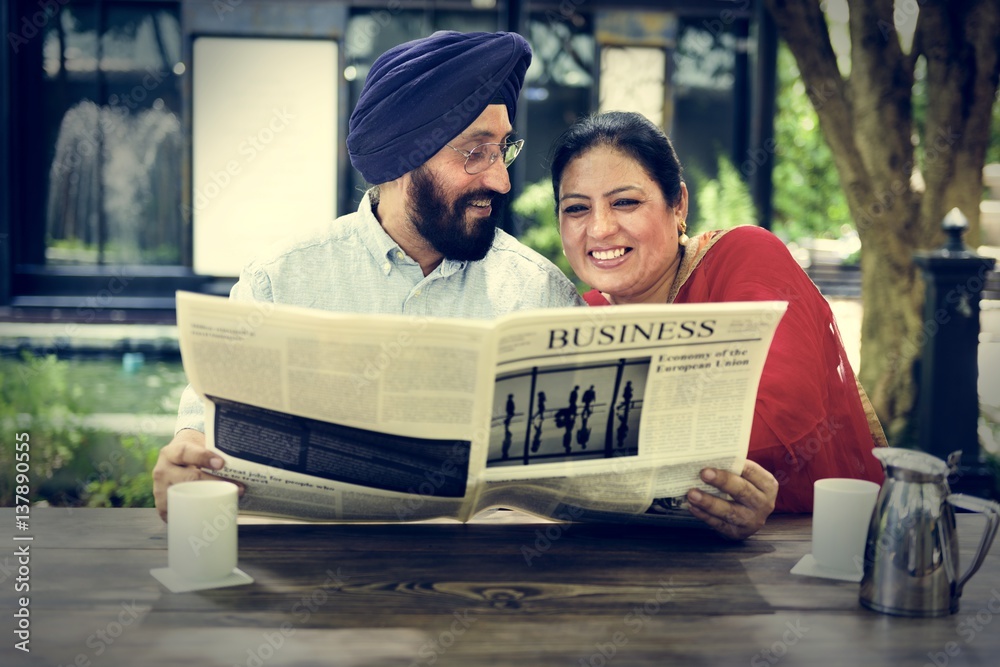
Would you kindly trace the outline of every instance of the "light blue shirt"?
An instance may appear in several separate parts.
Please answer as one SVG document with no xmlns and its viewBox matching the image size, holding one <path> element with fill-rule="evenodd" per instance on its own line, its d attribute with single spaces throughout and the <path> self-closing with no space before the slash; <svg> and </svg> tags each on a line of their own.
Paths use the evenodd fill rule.
<svg viewBox="0 0 1000 667">
<path fill-rule="evenodd" d="M 478 319 L 492 319 L 513 311 L 536 308 L 584 305 L 574 286 L 553 263 L 498 229 L 490 252 L 480 261 L 445 260 L 428 275 L 386 234 L 372 211 L 369 196 L 364 197 L 356 212 L 341 217 L 312 235 L 291 242 L 267 258 L 253 260 L 243 269 L 239 280 L 233 287 L 229 298 L 242 301 L 266 301 L 341 312 L 401 314 Z M 182 396 L 175 430 L 188 428 L 204 431 L 203 405 L 189 385 Z"/>
</svg>

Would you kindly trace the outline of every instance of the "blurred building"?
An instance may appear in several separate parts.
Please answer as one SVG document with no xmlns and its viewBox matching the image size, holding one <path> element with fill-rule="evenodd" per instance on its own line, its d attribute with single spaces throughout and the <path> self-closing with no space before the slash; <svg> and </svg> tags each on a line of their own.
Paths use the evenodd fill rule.
<svg viewBox="0 0 1000 667">
<path fill-rule="evenodd" d="M 248 256 L 277 238 L 354 210 L 366 184 L 349 164 L 345 143 L 348 118 L 373 60 L 391 46 L 444 29 L 521 32 L 529 39 L 535 55 L 522 94 L 515 131 L 527 140 L 524 154 L 511 166 L 515 192 L 547 177 L 547 154 L 552 141 L 574 120 L 597 110 L 629 109 L 643 112 L 671 134 L 692 184 L 714 176 L 720 153 L 742 166 L 766 226 L 769 215 L 775 44 L 774 30 L 756 0 L 531 0 L 389 0 L 344 2 L 332 0 L 13 0 L 4 3 L 0 24 L 7 43 L 0 55 L 0 321 L 172 322 L 175 289 L 226 294 Z"/>
</svg>

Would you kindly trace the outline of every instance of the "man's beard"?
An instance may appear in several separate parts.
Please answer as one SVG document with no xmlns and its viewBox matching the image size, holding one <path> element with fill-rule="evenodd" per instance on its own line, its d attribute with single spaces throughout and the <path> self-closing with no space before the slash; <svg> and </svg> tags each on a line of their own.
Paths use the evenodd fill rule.
<svg viewBox="0 0 1000 667">
<path fill-rule="evenodd" d="M 412 209 L 409 213 L 410 221 L 423 238 L 447 259 L 462 261 L 474 261 L 483 259 L 491 248 L 496 232 L 496 221 L 501 218 L 506 195 L 491 190 L 483 189 L 463 194 L 450 207 L 436 180 L 423 166 L 412 171 L 408 193 Z M 489 217 L 473 220 L 471 229 L 468 222 L 468 207 L 472 201 L 491 199 L 492 210 Z"/>
</svg>

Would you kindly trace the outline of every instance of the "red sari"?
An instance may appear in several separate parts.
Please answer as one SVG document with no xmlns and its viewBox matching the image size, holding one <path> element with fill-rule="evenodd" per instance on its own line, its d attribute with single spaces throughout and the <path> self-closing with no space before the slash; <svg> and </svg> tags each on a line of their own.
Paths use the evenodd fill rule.
<svg viewBox="0 0 1000 667">
<path fill-rule="evenodd" d="M 775 300 L 788 301 L 788 308 L 777 329 L 764 368 L 758 391 L 748 457 L 775 475 L 779 485 L 775 512 L 812 512 L 814 480 L 831 477 L 851 477 L 882 483 L 883 471 L 870 449 L 886 444 L 884 435 L 849 363 L 829 304 L 776 236 L 761 228 L 747 226 L 725 231 L 708 232 L 689 240 L 668 303 L 685 303 Z M 610 305 L 596 289 L 583 296 L 590 306 Z"/>
</svg>

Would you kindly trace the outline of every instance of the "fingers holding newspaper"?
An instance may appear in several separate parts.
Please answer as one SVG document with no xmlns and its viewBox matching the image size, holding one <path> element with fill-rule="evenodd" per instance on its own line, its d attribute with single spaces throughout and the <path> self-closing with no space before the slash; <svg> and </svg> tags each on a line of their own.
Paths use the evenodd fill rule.
<svg viewBox="0 0 1000 667">
<path fill-rule="evenodd" d="M 165 523 L 168 519 L 167 500 L 167 490 L 171 485 L 188 481 L 221 479 L 202 470 L 207 469 L 219 470 L 226 464 L 216 453 L 207 448 L 205 434 L 192 429 L 183 429 L 177 433 L 171 442 L 160 450 L 159 456 L 153 471 L 155 505 L 161 518 Z M 244 486 L 239 485 L 239 494 L 243 496 Z"/>
<path fill-rule="evenodd" d="M 723 536 L 737 540 L 745 539 L 759 530 L 774 509 L 779 484 L 772 474 L 755 462 L 747 460 L 740 477 L 726 471 L 709 468 L 704 469 L 701 474 L 702 481 L 732 496 L 731 501 L 695 490 L 688 492 L 689 507 L 692 514 L 706 523 Z"/>
</svg>

